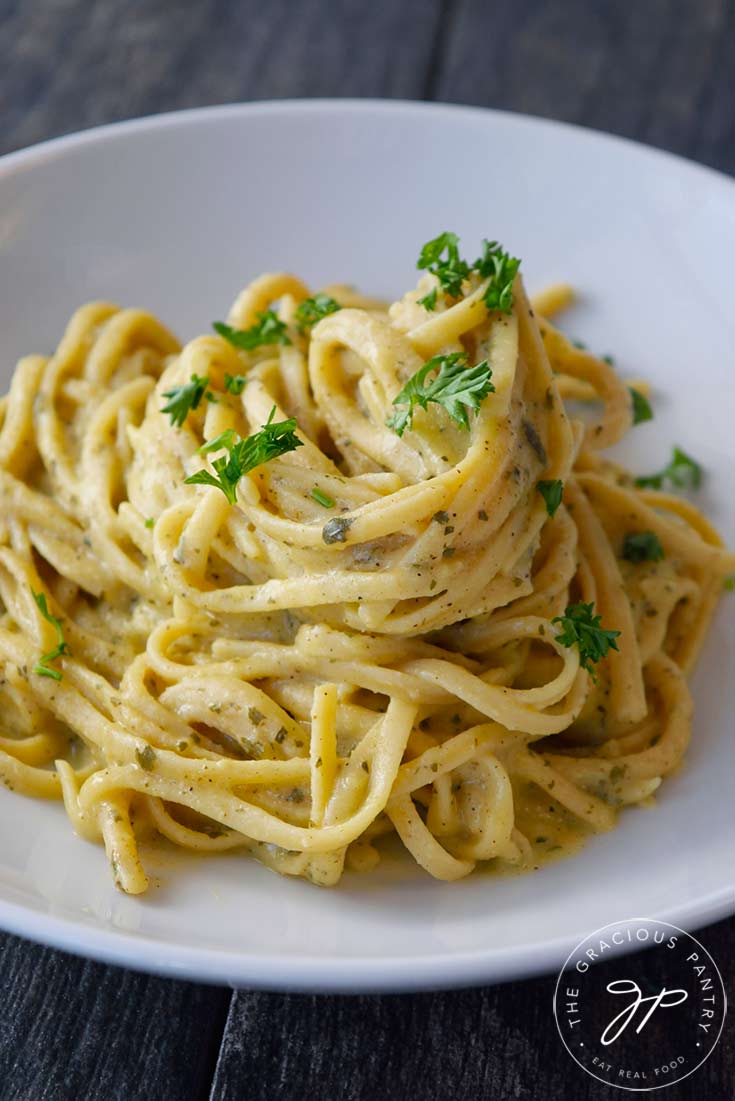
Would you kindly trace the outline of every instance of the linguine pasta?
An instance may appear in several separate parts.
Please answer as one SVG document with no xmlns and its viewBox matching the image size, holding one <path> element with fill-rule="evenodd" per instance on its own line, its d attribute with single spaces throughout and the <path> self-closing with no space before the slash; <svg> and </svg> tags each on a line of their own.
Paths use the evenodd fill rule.
<svg viewBox="0 0 735 1101">
<path fill-rule="evenodd" d="M 550 322 L 569 294 L 557 287 L 530 306 L 517 275 L 508 309 L 487 309 L 488 278 L 470 270 L 454 295 L 431 273 L 390 308 L 343 287 L 326 288 L 329 311 L 301 325 L 310 290 L 291 274 L 264 275 L 241 292 L 222 331 L 180 345 L 155 317 L 97 302 L 76 311 L 54 356 L 21 359 L 0 409 L 0 774 L 7 787 L 26 795 L 61 800 L 78 835 L 105 844 L 117 885 L 134 894 L 147 889 L 139 844 L 155 834 L 205 855 L 239 847 L 281 873 L 334 885 L 346 867 L 371 869 L 386 835 L 396 835 L 418 864 L 442 881 L 460 879 L 482 862 L 527 869 L 614 823 L 620 807 L 647 801 L 682 759 L 690 736 L 692 707 L 687 682 L 732 559 L 707 521 L 683 497 L 636 485 L 631 475 L 599 454 L 632 429 L 632 394 L 611 365 L 570 343 Z M 402 435 L 391 424 L 402 387 L 436 356 L 485 367 L 485 392 L 475 405 L 416 404 Z M 218 488 L 228 446 L 292 419 L 298 445 L 243 472 L 228 494 Z M 607 635 L 598 660 L 570 637 L 568 610 L 586 606 L 588 620 Z M 276 338 L 247 348 L 232 333 L 263 332 L 265 318 Z M 571 418 L 567 405 L 591 401 L 592 419 Z"/>
</svg>

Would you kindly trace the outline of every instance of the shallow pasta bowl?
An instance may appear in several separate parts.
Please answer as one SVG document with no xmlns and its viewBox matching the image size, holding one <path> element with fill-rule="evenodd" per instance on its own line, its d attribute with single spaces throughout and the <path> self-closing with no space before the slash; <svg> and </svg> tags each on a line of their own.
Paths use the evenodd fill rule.
<svg viewBox="0 0 735 1101">
<path fill-rule="evenodd" d="M 622 372 L 652 380 L 658 416 L 625 440 L 625 462 L 634 470 L 658 469 L 675 442 L 697 457 L 708 473 L 698 502 L 732 544 L 735 539 L 731 289 L 730 258 L 735 250 L 735 184 L 713 172 L 624 141 L 553 123 L 473 109 L 394 103 L 312 101 L 205 109 L 108 127 L 42 145 L 0 160 L 0 324 L 4 389 L 19 355 L 53 349 L 73 308 L 92 297 L 146 307 L 187 340 L 221 316 L 242 285 L 262 270 L 292 269 L 312 285 L 354 281 L 367 292 L 390 298 L 414 283 L 417 247 L 445 228 L 478 245 L 481 237 L 498 237 L 520 256 L 531 291 L 563 278 L 582 293 L 565 327 L 597 350 L 614 353 Z M 332 891 L 280 878 L 241 855 L 206 859 L 160 851 L 148 864 L 155 886 L 143 899 L 121 896 L 112 885 L 103 850 L 75 838 L 62 808 L 0 791 L 0 924 L 8 930 L 86 955 L 164 973 L 241 985 L 308 990 L 392 990 L 495 981 L 559 967 L 573 944 L 595 928 L 632 915 L 661 918 L 692 929 L 735 910 L 731 873 L 735 828 L 730 789 L 735 764 L 732 602 L 722 603 L 693 681 L 696 720 L 686 766 L 663 785 L 655 809 L 628 809 L 616 830 L 592 840 L 580 854 L 523 877 L 479 875 L 454 884 L 435 883 L 406 859 L 390 856 L 370 876 L 349 875 Z"/>
</svg>

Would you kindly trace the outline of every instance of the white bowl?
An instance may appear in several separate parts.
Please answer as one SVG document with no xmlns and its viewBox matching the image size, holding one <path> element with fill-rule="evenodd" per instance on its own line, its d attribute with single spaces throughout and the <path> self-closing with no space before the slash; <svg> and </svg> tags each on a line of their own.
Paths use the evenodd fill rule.
<svg viewBox="0 0 735 1101">
<path fill-rule="evenodd" d="M 483 236 L 498 237 L 521 258 L 530 289 L 569 279 L 584 293 L 567 326 L 597 350 L 614 353 L 622 371 L 648 376 L 656 387 L 656 420 L 637 429 L 625 444 L 626 462 L 640 470 L 662 466 L 674 441 L 701 460 L 709 475 L 699 501 L 732 542 L 735 533 L 733 260 L 735 253 L 735 185 L 712 171 L 621 140 L 554 123 L 475 109 L 384 102 L 312 101 L 205 109 L 106 127 L 39 146 L 0 160 L 0 324 L 4 386 L 19 354 L 53 350 L 74 307 L 94 297 L 147 307 L 185 338 L 207 330 L 245 282 L 262 270 L 291 269 L 313 284 L 346 280 L 376 294 L 395 295 L 413 283 L 419 245 L 445 228 L 460 233 L 472 252 Z M 86 955 L 159 972 L 241 985 L 300 990 L 400 990 L 489 982 L 558 967 L 578 939 L 612 920 L 643 914 L 694 928 L 735 910 L 731 876 L 735 831 L 732 794 L 735 636 L 732 597 L 724 599 L 694 680 L 696 708 L 693 739 L 684 770 L 664 783 L 655 810 L 627 810 L 615 832 L 593 839 L 581 854 L 525 877 L 503 879 L 481 874 L 452 885 L 436 883 L 406 860 L 388 860 L 373 875 L 349 876 L 333 891 L 278 877 L 244 857 L 158 856 L 152 871 L 160 884 L 143 898 L 123 897 L 112 885 L 104 852 L 74 837 L 62 808 L 0 791 L 0 925 L 11 931 Z"/>
</svg>

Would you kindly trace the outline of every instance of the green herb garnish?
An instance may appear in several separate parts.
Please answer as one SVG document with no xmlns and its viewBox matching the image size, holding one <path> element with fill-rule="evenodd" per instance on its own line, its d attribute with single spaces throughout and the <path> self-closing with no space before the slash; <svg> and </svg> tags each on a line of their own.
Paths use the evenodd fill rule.
<svg viewBox="0 0 735 1101">
<path fill-rule="evenodd" d="M 240 438 L 234 429 L 228 428 L 200 446 L 197 450 L 197 454 L 207 454 L 225 448 L 230 450 Z"/>
<path fill-rule="evenodd" d="M 325 508 L 333 508 L 335 505 L 335 500 L 328 495 L 322 492 L 318 487 L 314 486 L 310 492 L 310 496 L 320 505 Z"/>
<path fill-rule="evenodd" d="M 64 638 L 61 620 L 51 614 L 49 610 L 45 593 L 37 593 L 31 588 L 33 598 L 44 619 L 54 627 L 57 633 L 58 644 L 50 651 L 42 655 L 38 663 L 32 671 L 38 675 L 49 677 L 57 681 L 62 680 L 62 673 L 58 670 L 50 667 L 49 663 L 55 660 L 62 655 L 70 653 L 70 648 Z"/>
<path fill-rule="evenodd" d="M 601 627 L 601 616 L 594 614 L 594 603 L 578 603 L 567 606 L 563 615 L 555 617 L 551 620 L 552 624 L 559 623 L 563 629 L 555 638 L 565 646 L 570 647 L 577 645 L 580 657 L 580 665 L 596 680 L 595 673 L 592 664 L 605 657 L 611 649 L 618 651 L 616 639 L 622 632 L 615 630 L 608 630 Z"/>
<path fill-rule="evenodd" d="M 543 480 L 538 482 L 536 487 L 543 497 L 546 505 L 546 509 L 549 517 L 553 517 L 562 500 L 563 490 L 563 481 L 558 480 Z"/>
<path fill-rule="evenodd" d="M 292 418 L 274 424 L 272 419 L 277 409 L 274 404 L 267 422 L 258 432 L 244 439 L 231 429 L 227 429 L 198 449 L 198 453 L 203 454 L 222 449 L 226 449 L 229 455 L 214 459 L 212 465 L 216 474 L 203 470 L 185 479 L 185 484 L 198 484 L 215 486 L 223 492 L 230 504 L 236 504 L 238 483 L 241 477 L 257 467 L 302 445 L 302 441 L 296 436 L 297 422 Z"/>
<path fill-rule="evenodd" d="M 672 487 L 684 489 L 696 489 L 701 485 L 702 477 L 702 469 L 698 463 L 677 447 L 673 447 L 671 460 L 667 467 L 655 474 L 648 476 L 642 476 L 635 479 L 636 486 L 644 488 L 661 489 L 665 482 L 669 482 Z"/>
<path fill-rule="evenodd" d="M 149 771 L 153 769 L 157 756 L 156 752 L 149 744 L 145 744 L 143 749 L 136 748 L 135 753 L 136 759 L 138 763 L 144 770 Z"/>
<path fill-rule="evenodd" d="M 462 284 L 470 273 L 469 265 L 460 258 L 458 249 L 459 239 L 455 233 L 445 232 L 423 245 L 417 264 L 418 270 L 426 270 L 435 275 L 444 291 L 453 297 L 460 297 Z"/>
<path fill-rule="evenodd" d="M 653 411 L 650 403 L 646 397 L 639 391 L 630 386 L 629 390 L 631 395 L 633 411 L 633 426 L 653 419 Z"/>
<path fill-rule="evenodd" d="M 162 397 L 169 398 L 167 404 L 161 407 L 161 412 L 169 414 L 171 425 L 178 427 L 182 426 L 189 412 L 196 409 L 207 391 L 209 381 L 207 377 L 192 374 L 189 382 L 164 393 Z"/>
<path fill-rule="evenodd" d="M 471 266 L 459 256 L 459 238 L 455 233 L 445 232 L 423 246 L 417 264 L 418 269 L 428 271 L 435 275 L 443 291 L 455 298 L 461 296 L 462 284 L 474 271 L 483 279 L 490 279 L 483 298 L 488 310 L 498 310 L 507 314 L 511 311 L 513 300 L 512 289 L 514 280 L 520 265 L 520 260 L 509 255 L 497 241 L 484 240 L 482 254 Z M 428 310 L 435 309 L 437 293 L 436 288 L 417 301 Z"/>
<path fill-rule="evenodd" d="M 488 309 L 507 313 L 511 312 L 513 301 L 513 283 L 520 265 L 520 260 L 511 256 L 495 241 L 483 240 L 483 254 L 476 262 L 473 270 L 477 271 L 482 278 L 489 278 L 490 282 L 484 295 L 484 301 Z"/>
<path fill-rule="evenodd" d="M 627 533 L 624 539 L 622 553 L 622 557 L 632 563 L 640 563 L 646 561 L 660 561 L 665 557 L 664 550 L 658 537 L 655 533 L 648 531 Z"/>
<path fill-rule="evenodd" d="M 236 396 L 241 394 L 247 382 L 246 376 L 242 375 L 233 375 L 225 371 L 224 380 L 224 387 L 226 391 Z"/>
<path fill-rule="evenodd" d="M 290 345 L 291 341 L 288 336 L 286 324 L 278 318 L 277 314 L 270 309 L 257 314 L 258 319 L 255 324 L 245 330 L 234 328 L 223 322 L 213 322 L 213 328 L 217 333 L 238 349 L 250 351 L 262 346 L 274 344 Z"/>
<path fill-rule="evenodd" d="M 151 517 L 144 519 L 144 526 L 148 529 L 152 529 L 155 524 L 155 519 Z"/>
<path fill-rule="evenodd" d="M 322 530 L 322 536 L 323 540 L 326 544 L 341 543 L 345 543 L 347 538 L 346 534 L 353 522 L 353 519 L 348 517 L 336 517 L 327 521 Z"/>
<path fill-rule="evenodd" d="M 298 330 L 303 333 L 306 329 L 311 327 L 325 317 L 341 309 L 340 305 L 335 299 L 323 293 L 319 293 L 314 296 L 306 299 L 297 307 L 294 317 Z"/>
<path fill-rule="evenodd" d="M 472 367 L 467 367 L 467 355 L 462 353 L 434 356 L 409 379 L 393 401 L 394 406 L 402 406 L 385 423 L 400 436 L 412 425 L 414 406 L 418 405 L 425 410 L 430 402 L 442 405 L 456 423 L 465 429 L 469 429 L 468 408 L 477 410 L 482 400 L 495 389 L 491 381 L 492 370 L 485 360 Z M 439 373 L 425 386 L 427 376 L 435 371 Z"/>
<path fill-rule="evenodd" d="M 724 579 L 723 586 L 724 590 L 730 592 L 735 591 L 735 576 L 729 576 Z"/>
<path fill-rule="evenodd" d="M 436 310 L 437 294 L 437 288 L 435 287 L 429 292 L 420 298 L 417 299 L 417 304 L 422 306 L 429 312 Z"/>
</svg>

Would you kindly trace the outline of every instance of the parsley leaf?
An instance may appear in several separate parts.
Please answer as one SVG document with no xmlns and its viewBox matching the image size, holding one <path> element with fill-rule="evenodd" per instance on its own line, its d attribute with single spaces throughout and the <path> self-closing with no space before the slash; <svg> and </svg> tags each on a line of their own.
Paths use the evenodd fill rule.
<svg viewBox="0 0 735 1101">
<path fill-rule="evenodd" d="M 306 329 L 311 327 L 323 318 L 341 309 L 340 305 L 335 299 L 323 293 L 318 294 L 302 301 L 295 311 L 295 319 L 298 330 L 303 333 Z"/>
<path fill-rule="evenodd" d="M 459 236 L 446 231 L 423 246 L 417 264 L 418 269 L 428 271 L 435 275 L 443 291 L 455 298 L 460 296 L 464 280 L 474 271 L 482 278 L 489 280 L 483 299 L 488 310 L 497 310 L 504 313 L 510 313 L 513 302 L 513 282 L 520 266 L 520 260 L 512 256 L 496 241 L 483 240 L 483 253 L 471 266 L 459 256 Z M 435 309 L 437 293 L 435 288 L 417 302 L 428 310 Z"/>
<path fill-rule="evenodd" d="M 160 411 L 169 414 L 171 426 L 181 427 L 190 411 L 198 407 L 207 390 L 209 382 L 207 377 L 192 374 L 189 382 L 164 393 L 163 397 L 170 399 L 166 405 L 162 406 Z"/>
<path fill-rule="evenodd" d="M 322 530 L 322 539 L 326 544 L 343 543 L 347 541 L 347 536 L 346 534 L 353 522 L 352 518 L 342 516 L 333 518 L 327 521 Z"/>
<path fill-rule="evenodd" d="M 242 375 L 233 375 L 225 371 L 224 380 L 224 387 L 226 391 L 236 396 L 241 394 L 247 382 L 246 376 Z"/>
<path fill-rule="evenodd" d="M 478 409 L 482 400 L 495 389 L 491 381 L 492 370 L 485 360 L 469 369 L 465 353 L 434 356 L 410 378 L 392 402 L 397 406 L 404 406 L 389 417 L 386 424 L 400 436 L 412 425 L 414 406 L 419 405 L 425 410 L 430 402 L 441 404 L 458 424 L 465 429 L 469 430 L 468 408 Z M 434 371 L 438 371 L 434 379 L 425 386 L 427 376 Z"/>
<path fill-rule="evenodd" d="M 630 387 L 629 390 L 632 398 L 633 416 L 633 426 L 653 419 L 653 411 L 649 401 L 642 393 L 634 388 Z"/>
<path fill-rule="evenodd" d="M 445 232 L 423 245 L 417 264 L 418 270 L 427 270 L 436 276 L 442 289 L 453 297 L 460 297 L 463 281 L 470 275 L 470 269 L 467 263 L 460 258 L 458 249 L 459 239 L 455 233 Z"/>
<path fill-rule="evenodd" d="M 197 454 L 205 454 L 222 449 L 231 449 L 239 438 L 240 438 L 234 429 L 228 428 L 200 446 L 197 450 Z"/>
<path fill-rule="evenodd" d="M 618 651 L 617 638 L 621 632 L 616 630 L 607 630 L 600 626 L 601 616 L 594 614 L 594 603 L 578 603 L 567 606 L 563 615 L 555 617 L 551 620 L 552 624 L 559 623 L 563 629 L 555 638 L 565 646 L 570 647 L 576 644 L 579 651 L 581 667 L 589 673 L 593 680 L 597 680 L 591 663 L 595 663 L 606 656 L 611 649 Z"/>
<path fill-rule="evenodd" d="M 664 550 L 658 537 L 655 533 L 648 531 L 626 533 L 623 543 L 622 557 L 632 563 L 638 563 L 646 561 L 660 561 L 665 557 Z"/>
<path fill-rule="evenodd" d="M 325 508 L 333 508 L 335 505 L 335 500 L 315 486 L 310 491 L 311 498 Z"/>
<path fill-rule="evenodd" d="M 198 449 L 199 453 L 205 454 L 223 448 L 229 453 L 212 461 L 216 475 L 204 469 L 185 479 L 185 484 L 200 484 L 214 486 L 222 491 L 230 504 L 235 505 L 237 498 L 237 486 L 240 478 L 250 471 L 274 458 L 287 453 L 302 445 L 302 441 L 296 436 L 297 422 L 292 418 L 274 423 L 272 419 L 276 409 L 274 404 L 267 422 L 259 431 L 244 439 L 231 429 L 227 429 Z"/>
<path fill-rule="evenodd" d="M 152 746 L 146 743 L 142 749 L 136 748 L 135 755 L 137 762 L 144 770 L 148 771 L 152 770 L 156 761 L 157 755 Z"/>
<path fill-rule="evenodd" d="M 506 314 L 511 312 L 513 301 L 513 282 L 520 266 L 520 260 L 509 255 L 497 241 L 483 240 L 483 254 L 475 263 L 473 268 L 481 277 L 490 279 L 484 298 L 488 310 L 497 310 Z"/>
<path fill-rule="evenodd" d="M 287 334 L 287 326 L 272 309 L 257 313 L 258 319 L 255 324 L 245 330 L 234 328 L 222 322 L 213 322 L 213 328 L 217 333 L 238 349 L 249 351 L 265 345 L 278 344 L 289 345 L 291 341 Z"/>
<path fill-rule="evenodd" d="M 686 489 L 696 489 L 701 485 L 702 477 L 702 469 L 698 463 L 677 447 L 673 447 L 672 457 L 667 467 L 659 472 L 649 476 L 642 476 L 635 479 L 635 485 L 642 488 L 662 489 L 664 482 L 668 481 L 672 487 Z"/>
<path fill-rule="evenodd" d="M 437 293 L 437 289 L 435 286 L 431 291 L 421 298 L 417 299 L 417 304 L 423 306 L 428 311 L 433 311 L 436 309 Z"/>
<path fill-rule="evenodd" d="M 62 673 L 58 670 L 50 667 L 49 663 L 66 653 L 70 653 L 70 648 L 64 638 L 61 620 L 51 614 L 48 608 L 46 594 L 42 592 L 37 593 L 31 588 L 33 598 L 43 618 L 55 628 L 58 640 L 56 647 L 47 653 L 42 655 L 38 663 L 32 671 L 38 675 L 49 677 L 57 681 L 62 680 Z"/>
<path fill-rule="evenodd" d="M 545 500 L 546 508 L 549 517 L 553 517 L 562 500 L 563 490 L 563 481 L 558 480 L 543 480 L 538 482 L 536 487 Z"/>
</svg>

